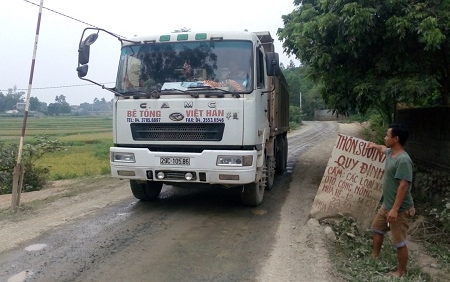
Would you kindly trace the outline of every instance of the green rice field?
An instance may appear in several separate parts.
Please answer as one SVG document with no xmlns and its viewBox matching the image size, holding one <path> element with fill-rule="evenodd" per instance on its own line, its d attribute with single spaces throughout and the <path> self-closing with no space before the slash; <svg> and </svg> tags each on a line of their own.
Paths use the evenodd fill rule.
<svg viewBox="0 0 450 282">
<path fill-rule="evenodd" d="M 103 116 L 101 117 L 72 117 L 29 117 L 27 121 L 24 142 L 29 143 L 33 142 L 33 137 L 42 134 L 46 134 L 50 140 L 56 139 L 63 142 L 65 150 L 46 154 L 35 163 L 40 167 L 48 167 L 50 170 L 49 180 L 66 179 L 85 177 L 108 174 L 110 173 L 109 160 L 109 147 L 112 146 L 112 118 Z M 10 118 L 2 116 L 0 119 L 0 141 L 7 143 L 19 143 L 20 137 L 22 130 L 23 118 Z"/>
</svg>

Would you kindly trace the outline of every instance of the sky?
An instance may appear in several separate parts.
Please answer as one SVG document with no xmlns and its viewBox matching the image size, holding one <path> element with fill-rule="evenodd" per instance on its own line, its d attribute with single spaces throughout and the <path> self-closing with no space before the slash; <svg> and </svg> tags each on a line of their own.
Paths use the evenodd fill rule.
<svg viewBox="0 0 450 282">
<path fill-rule="evenodd" d="M 228 30 L 269 31 L 274 39 L 275 49 L 279 54 L 281 63 L 287 66 L 292 60 L 296 66 L 300 62 L 293 56 L 288 56 L 283 52 L 282 45 L 276 33 L 279 27 L 283 27 L 282 16 L 291 13 L 295 8 L 292 0 L 265 1 L 257 0 L 192 0 L 188 1 L 174 0 L 151 1 L 137 0 L 118 1 L 102 0 L 44 0 L 40 26 L 34 71 L 32 81 L 31 97 L 37 97 L 41 102 L 54 103 L 56 96 L 64 95 L 68 104 L 77 105 L 85 102 L 92 103 L 95 98 L 100 99 L 104 98 L 108 101 L 114 97 L 112 93 L 78 78 L 76 71 L 78 56 L 78 46 L 83 30 L 90 25 L 102 28 L 119 35 L 129 38 L 139 35 L 166 33 L 185 28 L 195 31 Z M 6 94 L 7 90 L 16 86 L 18 90 L 27 93 L 39 11 L 40 0 L 1 0 L 0 13 L 0 92 Z M 99 38 L 95 44 L 91 46 L 91 57 L 88 77 L 113 88 L 120 52 L 120 42 L 112 37 L 107 38 L 106 34 L 99 34 L 105 38 Z"/>
</svg>

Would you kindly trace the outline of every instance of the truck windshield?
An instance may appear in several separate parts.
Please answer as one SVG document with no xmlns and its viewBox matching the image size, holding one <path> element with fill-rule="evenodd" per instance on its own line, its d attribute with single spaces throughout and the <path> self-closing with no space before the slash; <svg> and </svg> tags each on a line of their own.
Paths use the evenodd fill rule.
<svg viewBox="0 0 450 282">
<path fill-rule="evenodd" d="M 126 46 L 122 48 L 116 85 L 116 91 L 125 95 L 135 93 L 139 91 L 148 92 L 158 92 L 195 89 L 197 91 L 203 87 L 210 90 L 216 88 L 233 92 L 250 92 L 253 88 L 253 70 L 252 43 L 248 41 L 209 41 L 207 42 L 172 42 L 154 43 Z"/>
</svg>

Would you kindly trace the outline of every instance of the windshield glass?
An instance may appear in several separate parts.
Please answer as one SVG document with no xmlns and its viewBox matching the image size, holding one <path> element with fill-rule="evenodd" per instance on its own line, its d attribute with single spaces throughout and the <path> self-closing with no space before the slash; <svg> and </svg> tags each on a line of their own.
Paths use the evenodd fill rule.
<svg viewBox="0 0 450 282">
<path fill-rule="evenodd" d="M 123 94 L 132 93 L 139 91 L 152 92 L 156 91 L 173 90 L 208 89 L 217 88 L 234 92 L 249 92 L 253 89 L 252 68 L 252 43 L 248 41 L 210 41 L 206 42 L 175 42 L 153 43 L 142 45 L 125 46 L 122 50 L 116 86 L 116 91 Z"/>
</svg>

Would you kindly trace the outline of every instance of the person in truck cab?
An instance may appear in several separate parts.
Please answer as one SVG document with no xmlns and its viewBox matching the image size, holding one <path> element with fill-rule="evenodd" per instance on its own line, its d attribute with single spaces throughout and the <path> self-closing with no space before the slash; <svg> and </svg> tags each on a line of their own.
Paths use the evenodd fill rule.
<svg viewBox="0 0 450 282">
<path fill-rule="evenodd" d="M 232 61 L 228 62 L 228 66 L 222 74 L 221 76 L 221 80 L 224 81 L 230 80 L 235 81 L 246 89 L 248 82 L 248 76 L 249 74 L 244 71 L 244 70 L 237 61 Z"/>
</svg>

